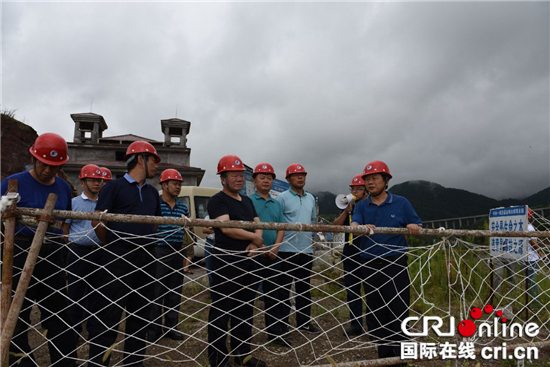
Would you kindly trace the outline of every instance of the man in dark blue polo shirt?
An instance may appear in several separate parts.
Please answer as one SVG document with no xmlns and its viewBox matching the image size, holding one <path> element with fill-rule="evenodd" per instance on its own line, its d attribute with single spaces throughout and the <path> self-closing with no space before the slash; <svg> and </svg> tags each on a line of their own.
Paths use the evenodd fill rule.
<svg viewBox="0 0 550 367">
<path fill-rule="evenodd" d="M 184 254 L 182 254 L 185 229 L 180 226 L 167 224 L 163 224 L 158 226 L 157 238 L 159 239 L 153 249 L 156 260 L 155 269 L 155 277 L 158 281 L 154 284 L 153 301 L 151 308 L 151 319 L 152 323 L 148 331 L 148 340 L 155 342 L 162 334 L 174 340 L 183 340 L 183 335 L 176 329 L 178 322 L 178 312 L 180 304 L 184 277 L 181 269 L 184 259 Z M 187 206 L 182 202 L 176 201 L 181 189 L 181 185 L 183 181 L 181 174 L 176 169 L 166 169 L 161 173 L 159 182 L 162 186 L 161 207 L 163 217 L 179 218 L 189 215 Z M 164 332 L 162 319 L 164 314 Z"/>
<path fill-rule="evenodd" d="M 386 235 L 381 234 L 361 238 L 361 257 L 364 263 L 362 269 L 367 310 L 366 316 L 369 333 L 374 337 L 374 341 L 378 343 L 378 352 L 379 358 L 401 356 L 400 342 L 408 340 L 401 329 L 402 322 L 409 314 L 410 292 L 410 280 L 408 272 L 407 252 L 408 248 L 405 236 L 399 235 Z M 362 176 L 369 194 L 367 198 L 356 205 L 352 219 L 352 226 L 366 225 L 367 228 L 387 227 L 407 228 L 410 235 L 417 235 L 422 225 L 421 221 L 409 202 L 404 198 L 387 192 L 388 182 L 392 178 L 388 166 L 382 161 L 373 161 L 366 166 Z M 398 364 L 394 366 L 403 366 L 407 364 Z"/>
<path fill-rule="evenodd" d="M 104 358 L 107 349 L 113 345 L 116 339 L 118 327 L 122 313 L 126 308 L 124 356 L 123 365 L 141 366 L 145 353 L 146 330 L 150 316 L 150 301 L 152 297 L 154 266 L 154 260 L 152 256 L 152 244 L 155 240 L 156 228 L 155 224 L 108 222 L 100 226 L 98 221 L 91 221 L 97 235 L 105 246 L 102 261 L 105 271 L 98 291 L 104 298 L 95 304 L 94 310 L 99 320 L 90 320 L 94 325 L 88 328 L 90 335 L 90 365 L 108 365 L 110 355 Z M 125 157 L 128 172 L 123 177 L 107 183 L 101 190 L 96 207 L 96 212 L 106 211 L 110 213 L 161 216 L 160 200 L 157 190 L 152 186 L 147 184 L 146 178 L 154 178 L 160 158 L 152 145 L 144 141 L 136 141 L 128 147 Z"/>
<path fill-rule="evenodd" d="M 36 364 L 28 339 L 28 329 L 33 301 L 38 305 L 43 328 L 47 330 L 48 346 L 52 365 L 61 366 L 76 366 L 76 335 L 69 325 L 71 325 L 67 309 L 69 305 L 65 284 L 64 260 L 60 249 L 64 246 L 61 230 L 49 229 L 41 248 L 13 335 L 10 346 L 9 365 L 28 366 L 35 366 Z M 54 193 L 58 195 L 54 210 L 71 210 L 71 187 L 57 175 L 63 165 L 69 160 L 67 142 L 60 136 L 53 133 L 44 133 L 37 138 L 29 151 L 32 157 L 33 168 L 29 171 L 18 173 L 4 179 L 1 184 L 1 194 L 6 195 L 9 180 L 14 179 L 18 180 L 18 191 L 21 197 L 17 207 L 44 208 L 49 194 Z M 13 289 L 16 289 L 37 227 L 21 225 L 15 228 L 13 271 Z"/>
</svg>

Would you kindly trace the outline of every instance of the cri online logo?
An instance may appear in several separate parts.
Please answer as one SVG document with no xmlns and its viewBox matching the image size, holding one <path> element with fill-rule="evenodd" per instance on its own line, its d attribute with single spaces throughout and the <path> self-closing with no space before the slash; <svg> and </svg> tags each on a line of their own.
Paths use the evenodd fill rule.
<svg viewBox="0 0 550 367">
<path fill-rule="evenodd" d="M 459 322 L 458 330 L 459 334 L 465 337 L 469 337 L 475 334 L 476 330 L 476 325 L 472 320 L 466 319 Z M 483 314 L 480 308 L 475 307 L 470 311 L 470 315 L 474 320 L 478 320 Z M 483 310 L 487 314 L 493 313 L 493 307 L 490 305 L 486 305 Z M 496 313 L 496 317 L 501 317 L 503 313 L 500 309 Z M 499 320 L 503 323 L 507 321 L 506 317 Z"/>
<path fill-rule="evenodd" d="M 539 328 L 537 324 L 532 322 L 524 325 L 517 323 L 507 324 L 507 319 L 502 317 L 503 312 L 499 309 L 495 314 L 492 325 L 484 321 L 478 325 L 473 321 L 468 319 L 463 320 L 458 324 L 458 328 L 455 328 L 455 318 L 451 316 L 449 319 L 449 331 L 445 332 L 440 330 L 443 325 L 443 319 L 436 316 L 424 316 L 422 319 L 422 328 L 420 332 L 411 332 L 407 326 L 410 321 L 418 321 L 420 317 L 408 317 L 403 320 L 401 327 L 405 335 L 410 336 L 428 336 L 429 329 L 433 329 L 437 336 L 453 337 L 456 329 L 462 337 L 472 337 L 477 331 L 480 337 L 486 336 L 489 337 L 523 337 L 524 332 L 527 337 L 535 337 L 539 332 Z M 471 309 L 470 316 L 475 320 L 480 319 L 483 314 L 491 314 L 494 310 L 491 305 L 486 305 L 482 310 L 476 307 Z"/>
</svg>

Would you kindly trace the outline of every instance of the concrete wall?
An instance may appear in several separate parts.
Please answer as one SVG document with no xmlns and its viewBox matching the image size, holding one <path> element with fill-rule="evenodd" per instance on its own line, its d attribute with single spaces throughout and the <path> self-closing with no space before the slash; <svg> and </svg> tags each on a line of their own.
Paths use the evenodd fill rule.
<svg viewBox="0 0 550 367">
<path fill-rule="evenodd" d="M 103 166 L 107 166 L 112 172 L 114 178 L 118 175 L 123 175 L 126 171 L 124 161 L 116 161 L 116 152 L 126 152 L 127 147 L 124 145 L 83 144 L 73 143 L 69 143 L 69 155 L 71 163 L 79 166 L 73 167 L 66 166 L 65 170 L 68 177 L 80 193 L 82 192 L 78 178 L 80 169 L 83 165 L 91 162 Z M 181 166 L 190 166 L 190 149 L 184 149 L 159 147 L 161 148 L 157 148 L 158 153 L 161 158 L 161 163 L 163 167 L 172 165 Z M 189 175 L 180 169 L 184 181 L 184 185 L 189 186 L 197 186 L 197 177 Z M 156 178 L 148 180 L 149 184 L 153 184 L 156 188 L 160 190 L 160 185 L 158 185 L 159 176 L 164 167 L 157 172 Z M 117 162 L 117 165 L 122 165 L 121 167 L 115 168 L 108 162 Z M 78 162 L 82 162 L 81 166 Z"/>
<path fill-rule="evenodd" d="M 116 161 L 116 151 L 125 152 L 126 150 L 126 146 L 108 146 L 85 144 L 79 144 L 69 143 L 69 155 L 71 162 L 88 161 Z M 183 166 L 190 166 L 190 149 L 180 149 L 172 151 L 168 148 L 158 148 L 158 153 L 161 158 L 163 163 L 166 163 Z"/>
</svg>

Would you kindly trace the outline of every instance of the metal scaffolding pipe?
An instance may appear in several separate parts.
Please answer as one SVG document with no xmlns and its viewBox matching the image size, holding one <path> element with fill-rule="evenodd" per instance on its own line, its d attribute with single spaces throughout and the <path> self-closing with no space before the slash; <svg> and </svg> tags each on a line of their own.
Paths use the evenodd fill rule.
<svg viewBox="0 0 550 367">
<path fill-rule="evenodd" d="M 202 227 L 254 229 L 316 232 L 353 233 L 359 235 L 381 234 L 404 235 L 409 235 L 407 228 L 388 228 L 382 227 L 376 228 L 372 231 L 364 226 L 360 227 L 293 223 L 280 223 L 237 221 L 225 221 L 183 218 L 172 218 L 123 214 L 78 212 L 59 210 L 54 210 L 52 216 L 58 218 L 84 220 L 93 220 L 107 222 L 126 222 L 154 224 L 166 224 L 179 225 L 183 227 Z M 546 238 L 550 237 L 550 231 L 542 231 L 528 232 L 506 231 L 472 230 L 428 229 L 420 229 L 419 235 L 427 236 L 464 237 L 531 237 Z M 22 215 L 36 217 L 41 213 L 42 209 L 26 208 L 17 208 L 16 212 Z"/>
</svg>

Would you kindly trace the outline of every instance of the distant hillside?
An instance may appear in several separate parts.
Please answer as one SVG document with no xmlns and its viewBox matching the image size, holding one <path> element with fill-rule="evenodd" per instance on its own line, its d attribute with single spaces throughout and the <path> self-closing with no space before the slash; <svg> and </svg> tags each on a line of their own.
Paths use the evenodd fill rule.
<svg viewBox="0 0 550 367">
<path fill-rule="evenodd" d="M 531 196 L 530 196 L 523 200 L 526 204 L 534 207 L 539 206 L 550 206 L 550 187 L 549 187 L 545 189 Z"/>
<path fill-rule="evenodd" d="M 436 183 L 420 180 L 418 181 L 409 181 L 396 185 L 390 187 L 390 191 L 395 194 L 406 197 L 411 203 L 419 215 L 424 220 L 429 220 L 478 215 L 488 214 L 490 209 L 497 207 L 526 204 L 533 207 L 550 206 L 550 187 L 539 192 L 522 200 L 514 199 L 497 200 L 461 189 L 446 188 Z M 339 212 L 334 203 L 336 195 L 329 192 L 322 192 L 314 194 L 319 197 L 320 214 L 335 214 Z"/>
<path fill-rule="evenodd" d="M 389 189 L 392 193 L 406 197 L 423 220 L 428 220 L 457 217 L 485 214 L 492 208 L 503 206 L 497 200 L 463 190 L 459 189 L 447 188 L 435 183 L 426 181 L 409 181 L 404 183 L 393 186 Z M 519 201 L 515 202 L 510 202 L 507 205 L 519 204 Z"/>
</svg>

